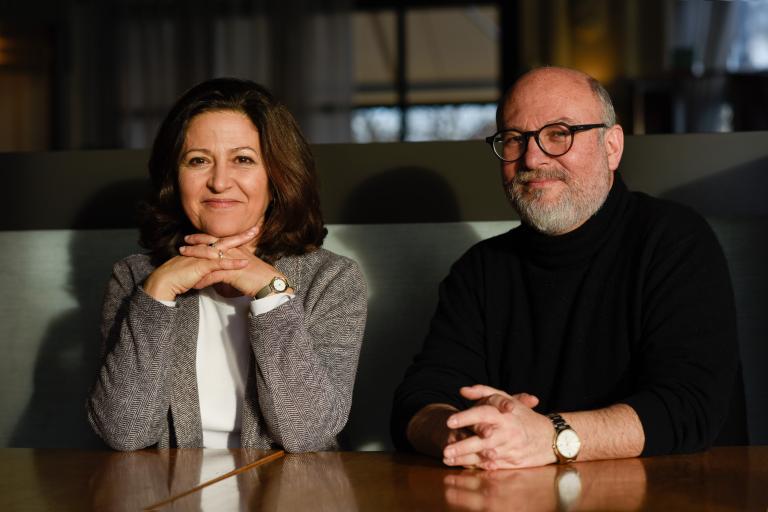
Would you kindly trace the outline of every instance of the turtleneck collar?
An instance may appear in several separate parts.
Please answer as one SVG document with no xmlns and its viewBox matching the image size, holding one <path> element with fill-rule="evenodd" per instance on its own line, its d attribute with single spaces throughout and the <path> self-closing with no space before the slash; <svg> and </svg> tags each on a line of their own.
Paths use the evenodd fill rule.
<svg viewBox="0 0 768 512">
<path fill-rule="evenodd" d="M 614 181 L 607 197 L 603 204 L 593 216 L 577 229 L 562 235 L 547 235 L 539 232 L 524 223 L 519 228 L 520 243 L 519 247 L 522 255 L 536 264 L 548 268 L 572 266 L 594 254 L 600 247 L 607 237 L 616 227 L 620 222 L 632 196 L 627 190 L 618 171 L 614 172 Z"/>
</svg>

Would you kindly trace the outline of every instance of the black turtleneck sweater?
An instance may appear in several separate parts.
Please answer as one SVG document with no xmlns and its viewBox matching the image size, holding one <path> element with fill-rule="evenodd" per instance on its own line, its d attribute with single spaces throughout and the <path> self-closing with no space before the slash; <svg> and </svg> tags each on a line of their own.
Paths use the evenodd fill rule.
<svg viewBox="0 0 768 512">
<path fill-rule="evenodd" d="M 482 383 L 513 393 L 527 392 L 539 397 L 538 413 L 592 410 L 618 403 L 628 404 L 638 413 L 645 435 L 644 455 L 696 451 L 710 446 L 725 420 L 738 364 L 735 306 L 726 261 L 712 230 L 704 219 L 686 207 L 628 191 L 618 174 L 603 207 L 579 229 L 561 236 L 546 236 L 524 225 L 475 245 L 455 264 L 440 287 L 438 306 L 421 353 L 415 358 L 395 396 L 392 423 L 393 440 L 398 448 L 408 449 L 404 431 L 412 415 L 429 403 L 447 403 L 463 409 L 471 405 L 457 394 L 461 386 Z"/>
</svg>

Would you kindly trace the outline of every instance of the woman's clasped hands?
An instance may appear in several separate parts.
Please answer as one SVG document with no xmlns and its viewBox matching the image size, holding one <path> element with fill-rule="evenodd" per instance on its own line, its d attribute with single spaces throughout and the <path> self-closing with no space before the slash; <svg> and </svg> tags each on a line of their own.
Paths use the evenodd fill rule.
<svg viewBox="0 0 768 512">
<path fill-rule="evenodd" d="M 177 296 L 191 289 L 201 289 L 220 283 L 228 285 L 244 295 L 253 296 L 275 276 L 281 274 L 275 268 L 259 258 L 254 253 L 259 227 L 257 226 L 241 233 L 221 238 L 203 233 L 190 234 L 184 237 L 185 245 L 179 248 L 180 255 L 171 258 L 155 270 L 144 283 L 144 291 L 157 300 L 174 301 Z"/>
</svg>

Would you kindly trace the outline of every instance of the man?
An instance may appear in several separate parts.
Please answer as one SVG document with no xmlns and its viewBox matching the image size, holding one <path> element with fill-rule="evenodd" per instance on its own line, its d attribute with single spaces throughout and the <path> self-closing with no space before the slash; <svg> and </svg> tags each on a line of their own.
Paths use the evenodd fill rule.
<svg viewBox="0 0 768 512">
<path fill-rule="evenodd" d="M 523 75 L 502 99 L 497 117 L 499 132 L 488 140 L 502 164 L 501 174 L 507 196 L 521 217 L 522 226 L 472 247 L 453 267 L 441 287 L 438 307 L 423 347 L 396 393 L 392 425 L 396 446 L 442 457 L 446 465 L 488 469 L 538 466 L 550 463 L 627 457 L 699 450 L 711 445 L 725 421 L 738 367 L 735 312 L 732 290 L 723 253 L 707 223 L 688 208 L 627 191 L 617 171 L 623 151 L 623 135 L 607 93 L 597 81 L 576 70 L 542 67 Z"/>
</svg>

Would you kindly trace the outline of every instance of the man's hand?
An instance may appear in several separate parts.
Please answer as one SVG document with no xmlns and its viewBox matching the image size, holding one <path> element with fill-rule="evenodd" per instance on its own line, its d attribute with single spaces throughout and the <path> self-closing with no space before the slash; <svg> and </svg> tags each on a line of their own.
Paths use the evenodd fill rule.
<svg viewBox="0 0 768 512">
<path fill-rule="evenodd" d="M 447 425 L 450 429 L 469 429 L 476 435 L 448 444 L 443 451 L 444 463 L 451 466 L 462 466 L 470 468 L 495 469 L 540 466 L 555 462 L 556 458 L 552 449 L 553 429 L 551 421 L 545 416 L 531 410 L 538 404 L 538 398 L 525 393 L 512 395 L 488 386 L 477 385 L 461 388 L 460 393 L 466 398 L 477 401 L 470 409 L 455 413 L 448 418 Z"/>
<path fill-rule="evenodd" d="M 512 395 L 488 386 L 476 385 L 460 389 L 462 396 L 476 402 L 472 408 L 460 412 L 453 406 L 446 404 L 429 404 L 418 411 L 409 422 L 406 433 L 407 439 L 418 452 L 433 456 L 442 456 L 446 465 L 486 469 L 540 466 L 557 461 L 552 448 L 554 427 L 548 418 L 531 410 L 538 405 L 538 398 L 526 393 Z M 601 409 L 587 411 L 561 412 L 562 416 L 581 438 L 582 444 L 578 457 L 580 461 L 626 458 L 641 455 L 645 441 L 643 428 L 637 413 L 627 404 L 618 403 Z"/>
</svg>

